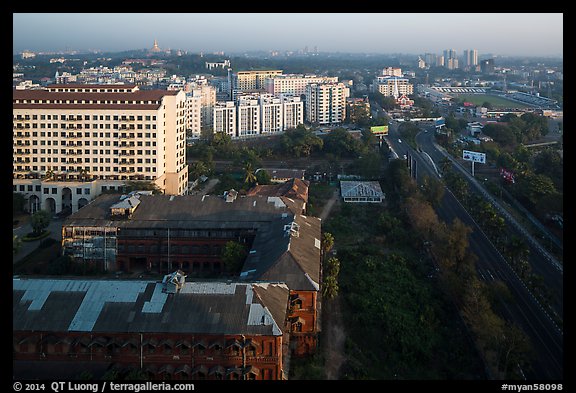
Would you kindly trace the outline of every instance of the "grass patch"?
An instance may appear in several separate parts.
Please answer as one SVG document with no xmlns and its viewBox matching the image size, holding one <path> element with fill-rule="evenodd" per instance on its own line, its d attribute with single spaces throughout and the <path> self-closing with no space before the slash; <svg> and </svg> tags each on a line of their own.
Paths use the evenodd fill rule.
<svg viewBox="0 0 576 393">
<path fill-rule="evenodd" d="M 39 240 L 47 237 L 50 233 L 50 231 L 46 230 L 45 230 L 39 235 L 34 235 L 34 233 L 33 232 L 29 233 L 21 238 L 21 239 L 23 242 L 27 242 Z"/>
<path fill-rule="evenodd" d="M 512 108 L 516 108 L 520 109 L 524 108 L 528 108 L 530 106 L 514 101 L 510 100 L 497 96 L 485 94 L 486 95 L 479 94 L 471 95 L 467 95 L 463 94 L 458 96 L 458 98 L 462 99 L 466 102 L 470 102 L 476 105 L 481 105 L 486 102 L 490 103 L 494 109 Z"/>
</svg>

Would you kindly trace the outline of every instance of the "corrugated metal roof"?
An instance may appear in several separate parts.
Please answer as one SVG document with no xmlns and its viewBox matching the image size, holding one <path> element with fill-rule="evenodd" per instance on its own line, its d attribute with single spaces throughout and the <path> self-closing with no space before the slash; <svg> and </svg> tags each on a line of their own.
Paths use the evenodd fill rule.
<svg viewBox="0 0 576 393">
<path fill-rule="evenodd" d="M 187 282 L 179 292 L 171 294 L 162 292 L 163 286 L 162 282 L 119 280 L 21 279 L 13 279 L 13 330 L 121 332 L 167 332 L 221 334 L 259 334 L 282 335 L 281 327 L 286 317 L 289 290 L 285 284 L 269 284 L 210 282 Z M 255 296 L 256 285 L 259 292 L 265 292 L 267 296 Z"/>
</svg>

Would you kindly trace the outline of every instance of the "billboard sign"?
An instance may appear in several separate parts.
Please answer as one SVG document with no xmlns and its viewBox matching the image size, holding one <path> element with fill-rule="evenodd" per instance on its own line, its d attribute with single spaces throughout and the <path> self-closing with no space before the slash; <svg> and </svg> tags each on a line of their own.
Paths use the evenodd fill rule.
<svg viewBox="0 0 576 393">
<path fill-rule="evenodd" d="M 384 126 L 372 126 L 370 129 L 373 134 L 378 135 L 388 135 L 388 126 L 386 125 L 382 125 Z"/>
<path fill-rule="evenodd" d="M 485 164 L 485 161 L 486 157 L 485 153 L 476 152 L 465 150 L 463 150 L 463 159 L 467 161 L 469 161 L 481 163 Z"/>
</svg>

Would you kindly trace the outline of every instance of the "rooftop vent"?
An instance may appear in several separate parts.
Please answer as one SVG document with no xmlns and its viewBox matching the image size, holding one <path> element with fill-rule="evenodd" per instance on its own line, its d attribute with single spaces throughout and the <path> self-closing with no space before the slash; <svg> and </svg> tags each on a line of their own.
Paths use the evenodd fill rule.
<svg viewBox="0 0 576 393">
<path fill-rule="evenodd" d="M 182 270 L 178 270 L 170 274 L 165 275 L 162 282 L 163 286 L 163 292 L 170 293 L 176 293 L 180 291 L 184 285 L 186 276 Z"/>
<path fill-rule="evenodd" d="M 237 198 L 238 194 L 238 193 L 236 190 L 232 189 L 229 191 L 225 192 L 224 196 L 227 203 L 231 203 Z"/>
</svg>

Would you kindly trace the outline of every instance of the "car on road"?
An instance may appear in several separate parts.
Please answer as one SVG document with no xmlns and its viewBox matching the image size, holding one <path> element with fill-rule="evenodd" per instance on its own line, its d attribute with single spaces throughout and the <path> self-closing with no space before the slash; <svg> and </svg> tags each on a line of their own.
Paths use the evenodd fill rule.
<svg viewBox="0 0 576 393">
<path fill-rule="evenodd" d="M 401 139 L 398 139 L 398 142 L 401 143 L 402 143 Z"/>
</svg>

